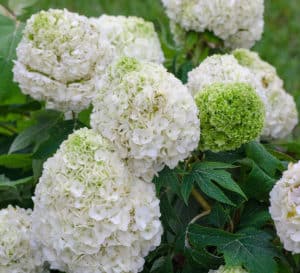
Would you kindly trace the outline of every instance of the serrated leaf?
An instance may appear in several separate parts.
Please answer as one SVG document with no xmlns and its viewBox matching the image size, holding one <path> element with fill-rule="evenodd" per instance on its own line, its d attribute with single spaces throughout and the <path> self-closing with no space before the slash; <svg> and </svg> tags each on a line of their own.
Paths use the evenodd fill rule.
<svg viewBox="0 0 300 273">
<path fill-rule="evenodd" d="M 202 174 L 198 173 L 197 175 L 195 172 L 194 177 L 196 176 L 197 177 L 195 180 L 202 192 L 206 194 L 208 196 L 220 202 L 233 206 L 235 206 L 235 205 L 224 193 L 220 188 L 216 186 L 206 174 Z"/>
<path fill-rule="evenodd" d="M 254 141 L 247 144 L 245 144 L 245 148 L 247 157 L 252 159 L 256 164 L 270 176 L 273 177 L 275 176 L 277 170 L 282 171 L 285 169 L 283 165 L 280 160 L 279 160 L 268 152 L 264 147 L 263 145 L 255 141 Z"/>
<path fill-rule="evenodd" d="M 251 273 L 276 273 L 277 268 L 274 258 L 278 256 L 276 249 L 270 242 L 271 237 L 268 233 L 254 229 L 244 230 L 234 234 L 217 229 L 204 227 L 194 224 L 189 226 L 187 233 L 188 239 L 191 246 L 196 249 L 202 249 L 211 246 L 216 246 L 219 254 L 223 254 L 225 259 L 226 265 L 231 266 L 238 266 L 242 265 Z"/>
<path fill-rule="evenodd" d="M 9 154 L 7 155 L 0 155 L 0 166 L 2 166 L 8 168 L 16 169 L 21 168 L 31 168 L 32 162 L 32 155 L 30 154 Z"/>
<path fill-rule="evenodd" d="M 192 172 L 201 176 L 198 176 L 206 181 L 208 181 L 207 180 L 216 182 L 219 185 L 225 189 L 234 192 L 238 194 L 244 198 L 247 199 L 247 198 L 244 193 L 236 182 L 231 178 L 231 174 L 223 169 L 232 168 L 236 168 L 233 165 L 219 162 L 202 162 L 200 163 L 196 163 L 193 167 Z"/>
<path fill-rule="evenodd" d="M 219 185 L 224 188 L 228 190 L 236 193 L 247 199 L 246 195 L 244 193 L 235 181 L 231 178 L 231 174 L 223 170 L 216 170 L 210 171 L 206 170 L 208 171 L 200 171 L 201 173 L 206 175 L 209 179 L 214 181 Z"/>
<path fill-rule="evenodd" d="M 264 199 L 268 199 L 268 196 L 270 191 L 274 185 L 276 181 L 276 180 L 267 175 L 262 169 L 260 169 L 252 159 L 247 158 L 239 161 L 237 162 L 249 170 L 245 175 L 245 176 L 241 185 L 244 191 L 249 198 L 254 198 L 258 200 Z"/>
</svg>

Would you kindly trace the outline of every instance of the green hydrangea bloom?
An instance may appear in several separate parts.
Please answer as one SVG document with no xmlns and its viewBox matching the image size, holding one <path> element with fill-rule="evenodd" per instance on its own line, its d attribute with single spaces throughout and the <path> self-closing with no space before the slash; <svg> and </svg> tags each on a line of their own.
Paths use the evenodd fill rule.
<svg viewBox="0 0 300 273">
<path fill-rule="evenodd" d="M 233 150 L 250 141 L 259 136 L 264 126 L 265 112 L 264 105 L 263 103 L 253 88 L 249 85 L 244 83 L 224 84 L 217 83 L 208 86 L 196 94 L 195 98 L 199 111 L 199 115 L 201 126 L 201 138 L 199 148 L 202 150 L 210 150 L 216 152 L 229 150 Z"/>
</svg>

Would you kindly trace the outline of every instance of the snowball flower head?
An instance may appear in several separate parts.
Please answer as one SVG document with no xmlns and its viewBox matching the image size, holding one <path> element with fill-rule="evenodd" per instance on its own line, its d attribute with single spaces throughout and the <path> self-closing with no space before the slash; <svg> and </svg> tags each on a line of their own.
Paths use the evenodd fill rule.
<svg viewBox="0 0 300 273">
<path fill-rule="evenodd" d="M 233 54 L 240 64 L 251 71 L 254 75 L 257 83 L 259 81 L 266 95 L 270 110 L 263 133 L 263 137 L 278 139 L 283 138 L 290 134 L 298 122 L 298 114 L 295 102 L 292 96 L 285 91 L 283 85 L 283 81 L 278 76 L 275 68 L 261 59 L 257 53 L 244 49 L 238 49 L 233 52 Z"/>
<path fill-rule="evenodd" d="M 101 39 L 106 39 L 113 48 L 114 50 L 114 58 L 123 57 L 121 56 L 133 57 L 139 60 L 151 61 L 157 63 L 163 63 L 164 59 L 163 51 L 162 51 L 159 39 L 152 22 L 148 22 L 141 18 L 132 16 L 128 17 L 122 16 L 113 16 L 103 15 L 100 17 L 90 19 L 97 28 L 101 35 L 100 34 Z"/>
<path fill-rule="evenodd" d="M 282 177 L 275 185 L 270 193 L 270 206 L 269 210 L 272 218 L 274 221 L 277 233 L 285 249 L 294 253 L 300 253 L 300 160 L 298 163 L 289 165 L 288 170 L 284 172 Z"/>
<path fill-rule="evenodd" d="M 233 267 L 229 267 L 221 266 L 216 270 L 209 270 L 209 272 L 207 273 L 247 273 L 249 272 L 245 270 L 241 267 L 239 266 Z"/>
<path fill-rule="evenodd" d="M 1 246 L 0 257 L 0 273 L 40 273 L 44 272 L 41 258 L 38 252 L 35 252 L 31 249 L 30 242 L 31 214 L 31 210 L 26 210 L 21 208 L 9 206 L 8 208 L 0 210 L 0 242 Z"/>
<path fill-rule="evenodd" d="M 254 0 L 250 1 L 246 0 L 234 1 L 228 1 L 212 0 L 208 1 L 198 0 L 193 1 L 187 0 L 162 0 L 163 3 L 166 9 L 167 14 L 171 20 L 178 24 L 187 31 L 203 32 L 207 30 L 213 32 L 218 37 L 224 40 L 227 47 L 234 48 L 242 47 L 249 48 L 253 46 L 256 41 L 260 39 L 263 31 L 264 21 L 263 22 L 264 4 L 264 0 Z"/>
<path fill-rule="evenodd" d="M 33 232 L 36 245 L 41 247 L 44 259 L 50 263 L 51 268 L 70 273 L 98 273 L 107 272 L 134 273 L 142 270 L 144 262 L 144 257 L 160 243 L 162 232 L 160 218 L 159 201 L 155 194 L 154 185 L 140 180 L 131 176 L 110 143 L 100 135 L 84 127 L 69 136 L 62 144 L 54 156 L 46 161 L 42 175 L 35 191 L 33 219 Z"/>
<path fill-rule="evenodd" d="M 199 148 L 202 150 L 210 150 L 216 152 L 229 150 L 233 150 L 250 141 L 259 136 L 263 128 L 264 122 L 265 112 L 263 103 L 255 91 L 250 85 L 243 83 L 237 83 L 233 84 L 213 84 L 204 88 L 204 89 L 196 94 L 195 99 L 197 105 L 199 109 L 199 116 L 201 123 L 201 138 Z"/>
<path fill-rule="evenodd" d="M 46 107 L 66 112 L 69 111 L 79 112 L 89 106 L 94 90 L 94 78 L 96 74 L 100 74 L 111 60 L 111 54 L 110 47 L 99 38 L 99 34 L 94 26 L 90 23 L 89 19 L 83 16 L 63 10 L 50 9 L 49 11 L 42 11 L 32 16 L 27 22 L 24 30 L 23 37 L 17 48 L 17 59 L 13 70 L 14 74 L 14 80 L 19 83 L 22 92 L 29 95 L 38 100 L 46 100 Z"/>
<path fill-rule="evenodd" d="M 90 119 L 92 127 L 112 141 L 117 148 L 122 158 L 126 159 L 131 170 L 137 175 L 148 181 L 152 179 L 155 173 L 161 170 L 165 164 L 171 168 L 175 167 L 179 161 L 183 160 L 197 147 L 200 132 L 199 127 L 198 110 L 192 97 L 185 86 L 162 66 L 157 64 L 146 62 L 140 62 L 132 58 L 122 58 L 108 69 L 103 85 L 93 103 L 94 109 Z"/>
</svg>

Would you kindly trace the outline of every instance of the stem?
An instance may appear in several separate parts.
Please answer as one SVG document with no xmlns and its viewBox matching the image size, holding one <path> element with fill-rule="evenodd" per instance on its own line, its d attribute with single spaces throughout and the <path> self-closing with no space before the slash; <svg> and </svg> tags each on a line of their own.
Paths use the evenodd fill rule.
<svg viewBox="0 0 300 273">
<path fill-rule="evenodd" d="M 192 193 L 193 196 L 199 204 L 200 204 L 204 211 L 209 211 L 210 213 L 211 209 L 211 208 L 209 204 L 208 203 L 200 193 L 194 188 L 193 188 L 191 193 Z"/>
<path fill-rule="evenodd" d="M 199 204 L 200 204 L 204 211 L 193 218 L 189 223 L 186 230 L 185 237 L 185 247 L 189 248 L 191 247 L 188 240 L 188 233 L 187 233 L 189 225 L 193 224 L 194 223 L 203 217 L 209 215 L 211 212 L 211 208 L 207 201 L 204 198 L 194 187 L 192 190 L 192 194 Z"/>
</svg>

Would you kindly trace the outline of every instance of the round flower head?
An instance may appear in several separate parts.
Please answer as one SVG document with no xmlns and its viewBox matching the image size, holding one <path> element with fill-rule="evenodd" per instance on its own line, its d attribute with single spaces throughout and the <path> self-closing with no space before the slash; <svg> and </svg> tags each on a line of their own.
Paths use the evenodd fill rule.
<svg viewBox="0 0 300 273">
<path fill-rule="evenodd" d="M 0 273 L 40 273 L 45 272 L 42 265 L 42 260 L 38 252 L 34 252 L 31 248 L 30 244 L 31 210 L 27 210 L 16 207 L 9 206 L 8 208 L 0 210 L 0 243 L 1 247 L 0 256 Z"/>
<path fill-rule="evenodd" d="M 159 201 L 156 197 L 153 184 L 147 183 L 131 176 L 110 143 L 100 135 L 92 130 L 84 128 L 73 133 L 60 147 L 54 156 L 46 161 L 40 181 L 36 188 L 34 200 L 33 225 L 33 232 L 36 245 L 40 245 L 44 259 L 49 262 L 51 268 L 70 273 L 98 273 L 107 272 L 134 273 L 142 270 L 144 262 L 144 257 L 160 243 L 162 228 L 160 221 Z"/>
<path fill-rule="evenodd" d="M 164 57 L 158 36 L 155 30 L 152 22 L 148 22 L 141 18 L 136 17 L 114 16 L 103 15 L 97 19 L 94 18 L 90 19 L 97 28 L 101 35 L 100 34 L 101 39 L 106 39 L 114 49 L 114 57 L 116 58 L 124 56 L 133 57 L 139 60 L 152 61 L 152 62 L 161 63 L 164 61 Z"/>
<path fill-rule="evenodd" d="M 207 30 L 213 32 L 218 37 L 224 40 L 227 47 L 234 48 L 242 47 L 249 48 L 253 46 L 255 42 L 261 38 L 264 22 L 263 23 L 264 4 L 263 0 L 255 0 L 251 1 L 245 0 L 236 1 L 204 0 L 197 0 L 193 1 L 187 0 L 162 0 L 169 18 L 178 24 L 187 31 L 203 32 Z"/>
<path fill-rule="evenodd" d="M 221 266 L 216 270 L 209 270 L 209 272 L 207 273 L 247 273 L 249 272 L 245 270 L 241 267 L 239 266 L 233 267 L 229 267 Z"/>
<path fill-rule="evenodd" d="M 66 112 L 70 111 L 79 112 L 89 106 L 94 90 L 94 79 L 96 74 L 100 74 L 110 61 L 111 57 L 110 47 L 104 42 L 100 42 L 99 34 L 96 29 L 90 22 L 88 18 L 63 10 L 55 10 L 51 9 L 48 11 L 42 11 L 32 16 L 27 22 L 24 30 L 23 37 L 17 48 L 17 59 L 13 70 L 14 74 L 14 80 L 19 83 L 22 92 L 29 95 L 38 100 L 46 100 L 46 108 L 51 108 Z"/>
<path fill-rule="evenodd" d="M 290 164 L 288 170 L 284 172 L 282 177 L 275 185 L 270 193 L 270 206 L 269 210 L 272 218 L 274 221 L 277 233 L 285 249 L 294 253 L 300 253 L 300 161 L 295 164 Z"/>
<path fill-rule="evenodd" d="M 94 109 L 91 118 L 91 126 L 112 141 L 117 148 L 122 158 L 126 159 L 131 170 L 137 175 L 148 181 L 152 180 L 154 174 L 161 170 L 165 164 L 171 168 L 175 167 L 179 161 L 184 160 L 197 146 L 199 139 L 199 121 L 197 117 L 198 112 L 194 100 L 184 85 L 162 66 L 154 63 L 140 62 L 131 58 L 122 58 L 108 69 L 103 85 L 93 103 Z"/>
<path fill-rule="evenodd" d="M 191 93 L 194 95 L 210 84 L 219 83 L 246 83 L 252 86 L 263 102 L 265 107 L 265 123 L 264 127 L 268 128 L 273 119 L 272 116 L 273 115 L 269 101 L 267 97 L 265 88 L 263 86 L 261 81 L 255 75 L 255 74 L 246 67 L 244 67 L 238 63 L 234 56 L 226 54 L 224 55 L 214 55 L 205 59 L 198 67 L 191 71 L 188 75 L 188 81 L 187 86 Z"/>
<path fill-rule="evenodd" d="M 245 49 L 238 49 L 232 53 L 241 65 L 249 69 L 254 75 L 256 79 L 256 82 L 259 82 L 265 92 L 270 109 L 270 111 L 263 133 L 263 137 L 278 139 L 283 138 L 290 134 L 298 122 L 298 115 L 296 105 L 293 97 L 284 90 L 283 86 L 283 82 L 278 76 L 274 67 L 260 59 L 258 54 Z"/>
<path fill-rule="evenodd" d="M 236 83 L 234 84 L 212 84 L 196 94 L 195 99 L 197 105 L 200 112 L 199 116 L 201 123 L 201 138 L 199 148 L 202 150 L 210 150 L 216 152 L 229 150 L 233 150 L 250 141 L 259 136 L 263 128 L 265 112 L 263 103 L 255 91 L 250 85 L 243 83 Z"/>
</svg>

